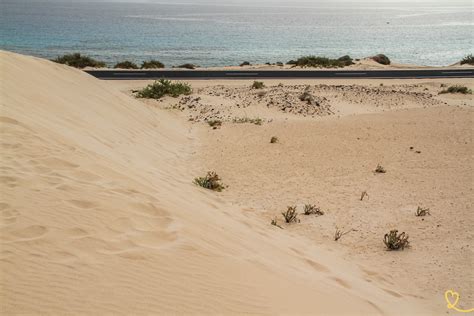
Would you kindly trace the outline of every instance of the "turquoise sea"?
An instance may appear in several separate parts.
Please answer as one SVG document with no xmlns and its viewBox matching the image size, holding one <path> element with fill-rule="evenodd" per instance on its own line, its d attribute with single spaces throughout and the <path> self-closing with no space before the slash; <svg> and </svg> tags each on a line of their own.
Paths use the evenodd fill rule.
<svg viewBox="0 0 474 316">
<path fill-rule="evenodd" d="M 447 65 L 455 63 L 467 54 L 474 52 L 474 38 L 473 1 L 373 2 L 267 1 L 232 2 L 217 1 L 207 3 L 203 0 L 184 3 L 75 2 L 69 1 L 49 2 L 18 0 L 0 0 L 0 48 L 7 50 L 49 58 L 70 52 L 82 52 L 93 56 L 110 64 L 126 59 L 138 62 L 155 57 L 169 66 L 187 62 L 203 66 L 234 65 L 246 61 L 257 63 L 285 61 L 309 54 L 337 57 L 348 54 L 356 59 L 382 52 L 396 62 L 426 65 Z"/>
</svg>

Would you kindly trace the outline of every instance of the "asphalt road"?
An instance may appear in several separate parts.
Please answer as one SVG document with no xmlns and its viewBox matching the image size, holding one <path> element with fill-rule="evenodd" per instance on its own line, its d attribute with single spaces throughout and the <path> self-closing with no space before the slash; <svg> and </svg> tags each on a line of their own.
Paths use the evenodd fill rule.
<svg viewBox="0 0 474 316">
<path fill-rule="evenodd" d="M 368 78 L 391 79 L 436 78 L 474 78 L 474 69 L 461 69 L 429 69 L 407 70 L 234 70 L 230 71 L 214 70 L 86 70 L 87 73 L 97 78 L 105 80 L 147 80 L 164 78 L 169 79 L 191 80 L 208 79 L 286 79 L 339 78 Z"/>
</svg>

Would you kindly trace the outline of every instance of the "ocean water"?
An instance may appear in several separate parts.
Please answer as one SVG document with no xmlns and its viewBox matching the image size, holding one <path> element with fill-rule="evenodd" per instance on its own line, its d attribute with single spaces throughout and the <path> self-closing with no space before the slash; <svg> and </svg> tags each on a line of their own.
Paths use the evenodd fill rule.
<svg viewBox="0 0 474 316">
<path fill-rule="evenodd" d="M 208 4 L 204 2 L 174 3 L 47 2 L 18 0 L 0 0 L 0 48 L 7 50 L 48 58 L 71 52 L 83 52 L 111 64 L 126 59 L 138 62 L 152 58 L 160 60 L 168 66 L 188 62 L 204 66 L 234 65 L 246 61 L 257 63 L 285 61 L 309 54 L 336 57 L 348 54 L 356 59 L 380 53 L 388 55 L 394 62 L 424 65 L 448 65 L 456 62 L 469 53 L 474 53 L 473 37 L 474 29 L 472 1 L 425 1 L 421 3 L 402 2 L 396 3 L 383 2 L 361 3 L 328 2 L 310 1 L 298 3 L 294 1 L 264 2 L 255 1 L 244 3 L 238 1 L 230 4 L 224 1 Z"/>
</svg>

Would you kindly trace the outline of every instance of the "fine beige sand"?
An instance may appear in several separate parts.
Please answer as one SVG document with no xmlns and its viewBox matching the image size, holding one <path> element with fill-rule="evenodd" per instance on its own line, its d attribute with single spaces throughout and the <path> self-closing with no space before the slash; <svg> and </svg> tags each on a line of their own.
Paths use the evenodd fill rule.
<svg viewBox="0 0 474 316">
<path fill-rule="evenodd" d="M 194 81 L 192 96 L 144 102 L 131 98 L 131 90 L 142 87 L 148 82 L 103 82 L 72 68 L 35 58 L 1 51 L 0 180 L 0 306 L 2 314 L 142 314 L 443 315 L 448 312 L 443 295 L 448 288 L 460 292 L 463 308 L 473 302 L 473 233 L 472 96 L 438 95 L 441 83 L 473 85 L 469 80 L 429 81 L 332 81 L 268 81 L 264 94 L 250 89 L 247 81 Z M 318 204 L 326 214 L 318 217 L 300 215 L 301 223 L 286 225 L 279 214 L 289 205 Z M 408 232 L 413 246 L 403 251 L 387 252 L 382 242 L 383 234 L 394 228 Z M 210 170 L 216 170 L 228 187 L 220 194 L 193 186 L 192 179 Z M 295 99 L 308 84 L 319 105 L 317 110 Z M 355 230 L 337 242 L 333 241 L 335 227 Z M 262 118 L 262 125 L 232 123 L 234 118 Z M 420 218 L 413 216 L 418 205 L 431 208 L 431 216 Z M 223 119 L 223 127 L 213 130 L 205 123 L 210 119 Z M 386 174 L 373 174 L 378 163 L 388 169 Z M 275 216 L 284 230 L 269 224 Z M 361 191 L 367 191 L 369 199 L 359 201 Z M 280 138 L 277 144 L 268 143 L 272 135 Z"/>
</svg>

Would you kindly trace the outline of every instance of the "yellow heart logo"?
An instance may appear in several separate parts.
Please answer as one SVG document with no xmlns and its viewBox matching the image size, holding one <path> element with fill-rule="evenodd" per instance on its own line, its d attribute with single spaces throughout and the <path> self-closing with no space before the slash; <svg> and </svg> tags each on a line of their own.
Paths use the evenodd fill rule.
<svg viewBox="0 0 474 316">
<path fill-rule="evenodd" d="M 459 293 L 458 293 L 451 290 L 445 292 L 445 297 L 447 304 L 448 309 L 451 309 L 456 306 L 459 300 Z"/>
</svg>

